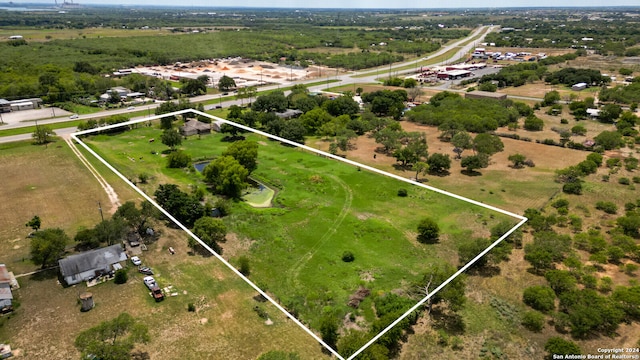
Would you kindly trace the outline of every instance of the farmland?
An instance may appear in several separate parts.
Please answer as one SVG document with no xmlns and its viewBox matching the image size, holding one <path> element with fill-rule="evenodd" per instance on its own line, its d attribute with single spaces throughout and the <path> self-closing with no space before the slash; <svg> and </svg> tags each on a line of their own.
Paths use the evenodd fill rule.
<svg viewBox="0 0 640 360">
<path fill-rule="evenodd" d="M 259 142 L 259 165 L 253 177 L 279 190 L 272 209 L 254 209 L 243 203 L 234 204 L 230 216 L 224 220 L 232 233 L 222 246 L 224 258 L 230 253 L 233 264 L 239 256 L 249 256 L 251 265 L 251 279 L 272 294 L 292 312 L 296 313 L 313 328 L 318 328 L 320 315 L 328 312 L 341 319 L 350 311 L 346 304 L 350 295 L 362 284 L 374 292 L 410 291 L 410 284 L 416 282 L 428 267 L 446 262 L 456 264 L 455 248 L 470 237 L 488 237 L 489 228 L 506 217 L 478 207 L 327 159 L 251 135 L 247 137 Z M 87 140 L 95 150 L 128 177 L 135 177 L 140 171 L 149 174 L 153 180 L 142 186 L 149 193 L 160 183 L 169 182 L 181 184 L 183 188 L 202 186 L 200 175 L 194 171 L 165 169 L 163 157 L 147 155 L 153 152 L 161 153 L 163 145 L 148 140 L 160 137 L 160 129 L 141 128 L 115 136 L 95 135 Z M 212 158 L 219 155 L 228 145 L 219 134 L 187 139 L 183 144 L 183 150 L 198 159 Z M 425 216 L 437 219 L 444 235 L 438 244 L 426 246 L 415 241 L 415 229 L 420 219 Z M 346 251 L 352 251 L 357 260 L 345 264 L 339 257 Z M 408 188 L 409 197 L 397 197 L 399 188 Z"/>
<path fill-rule="evenodd" d="M 595 355 L 600 347 L 637 347 L 640 343 L 638 268 L 640 264 L 640 198 L 638 194 L 638 113 L 632 90 L 640 76 L 637 59 L 636 9 L 625 12 L 541 10 L 506 15 L 496 10 L 440 13 L 320 11 L 291 16 L 284 11 L 265 12 L 240 11 L 232 16 L 192 12 L 174 16 L 156 9 L 129 11 L 87 9 L 86 13 L 0 15 L 0 36 L 24 35 L 24 41 L 7 41 L 0 84 L 0 96 L 12 99 L 27 94 L 81 113 L 99 111 L 88 99 L 110 87 L 135 81 L 102 76 L 123 67 L 238 56 L 303 68 L 311 64 L 335 67 L 336 93 L 416 94 L 415 103 L 433 99 L 433 104 L 415 106 L 436 113 L 435 104 L 448 104 L 447 123 L 419 124 L 408 101 L 385 109 L 367 100 L 361 110 L 349 101 L 351 96 L 324 98 L 316 93 L 326 83 L 291 83 L 292 96 L 260 87 L 262 99 L 216 110 L 216 114 L 283 137 L 292 133 L 311 147 L 528 217 L 529 222 L 382 338 L 358 357 L 382 359 L 467 358 L 542 358 L 560 350 L 548 348 L 560 337 L 572 352 Z M 497 236 L 494 230 L 517 223 L 513 218 L 407 183 L 254 134 L 213 133 L 183 137 L 176 147 L 162 144 L 167 123 L 148 122 L 124 131 L 82 137 L 88 145 L 152 198 L 160 185 L 174 184 L 206 214 L 218 205 L 225 235 L 218 243 L 222 257 L 342 355 L 348 356 L 462 265 Z M 146 240 L 141 257 L 165 291 L 166 301 L 155 303 L 142 283 L 142 276 L 127 260 L 125 284 L 63 287 L 56 282 L 56 268 L 21 276 L 13 313 L 0 318 L 0 342 L 9 342 L 19 357 L 80 358 L 74 342 L 79 334 L 126 311 L 149 330 L 149 341 L 135 346 L 134 357 L 196 359 L 212 357 L 254 359 L 271 350 L 290 352 L 301 359 L 330 358 L 318 343 L 241 279 L 159 215 L 148 218 L 158 237 Z M 83 251 L 75 234 L 117 220 L 116 205 L 65 142 L 59 139 L 42 146 L 26 142 L 0 144 L 1 199 L 0 261 L 17 274 L 31 273 L 40 265 L 30 262 L 29 218 L 41 216 L 43 230 L 59 227 L 69 235 L 63 256 Z M 401 67 L 386 75 L 386 64 L 404 59 L 405 70 L 448 59 L 458 48 L 427 60 L 419 58 L 470 33 L 481 22 L 517 29 L 491 32 L 485 51 L 544 52 L 551 56 L 544 62 L 495 61 L 495 66 L 518 69 L 502 77 L 420 85 L 415 89 L 373 84 L 373 73 L 389 80 Z M 223 195 L 191 164 L 214 161 L 243 139 L 258 145 L 257 167 L 251 174 L 250 196 Z M 464 129 L 464 120 L 477 116 L 481 105 L 464 98 L 464 92 L 484 87 L 508 94 L 509 100 L 492 104 L 510 118 L 483 113 L 481 118 L 504 119 L 490 136 L 502 144 L 483 166 L 469 170 L 464 161 L 481 155 L 475 130 Z M 85 150 L 79 150 L 115 190 L 121 204 L 128 201 L 145 206 L 140 196 Z M 558 81 L 555 72 L 577 73 L 583 69 L 598 69 L 610 78 L 580 91 L 572 90 L 573 81 Z M 306 109 L 298 119 L 279 119 L 268 109 L 266 98 L 282 108 Z M 423 242 L 424 218 L 436 221 L 440 230 L 439 241 Z M 88 313 L 79 312 L 78 294 L 92 291 L 97 306 Z M 178 152 L 191 157 L 182 168 L 167 168 L 167 159 Z M 612 118 L 579 115 L 580 104 L 603 111 Z M 412 159 L 404 153 L 417 138 L 428 145 Z M 467 131 L 472 145 L 455 145 L 451 135 Z M 443 172 L 430 168 L 438 158 L 451 161 Z M 606 97 L 606 88 L 618 87 L 626 96 Z M 444 102 L 444 89 L 458 94 L 461 100 Z M 350 70 L 363 69 L 361 83 L 349 78 Z M 0 131 L 2 135 L 35 131 L 33 127 Z M 539 19 L 544 36 L 528 26 Z M 223 98 L 200 99 L 222 107 Z M 575 34 L 593 30 L 593 41 Z M 382 133 L 399 139 L 385 144 Z M 187 119 L 181 118 L 169 125 L 175 129 Z"/>
</svg>

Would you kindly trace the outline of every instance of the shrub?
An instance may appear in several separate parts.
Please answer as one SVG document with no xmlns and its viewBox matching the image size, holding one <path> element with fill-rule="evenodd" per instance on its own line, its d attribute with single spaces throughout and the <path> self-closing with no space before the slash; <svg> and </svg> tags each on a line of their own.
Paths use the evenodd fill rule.
<svg viewBox="0 0 640 360">
<path fill-rule="evenodd" d="M 188 308 L 188 312 L 195 312 L 196 310 L 195 305 L 192 303 L 188 303 L 187 310 Z"/>
<path fill-rule="evenodd" d="M 559 354 L 566 355 L 570 354 L 573 355 L 577 355 L 581 354 L 581 350 L 579 346 L 572 341 L 566 340 L 560 337 L 551 337 L 546 343 L 544 348 L 548 354 L 547 358 L 550 359 L 554 358 L 553 355 Z"/>
<path fill-rule="evenodd" d="M 398 190 L 397 195 L 400 197 L 404 197 L 408 196 L 408 191 L 406 189 L 402 188 Z"/>
<path fill-rule="evenodd" d="M 575 125 L 575 126 L 571 128 L 571 132 L 576 135 L 580 135 L 582 136 L 586 135 L 587 131 L 587 129 L 582 125 Z"/>
<path fill-rule="evenodd" d="M 122 284 L 126 283 L 128 279 L 128 275 L 126 270 L 124 269 L 119 269 L 115 272 L 115 276 L 114 280 L 115 284 Z"/>
<path fill-rule="evenodd" d="M 632 263 L 628 263 L 624 266 L 624 270 L 627 275 L 632 276 L 638 270 L 639 266 L 635 264 Z"/>
<path fill-rule="evenodd" d="M 560 124 L 568 124 L 568 120 L 564 118 L 562 118 L 560 122 L 562 123 Z"/>
<path fill-rule="evenodd" d="M 438 241 L 439 233 L 439 227 L 437 223 L 433 219 L 429 218 L 425 218 L 420 221 L 418 228 L 418 236 L 417 238 L 419 242 L 424 243 L 434 243 Z"/>
<path fill-rule="evenodd" d="M 245 256 L 241 256 L 238 258 L 239 272 L 247 277 L 250 273 L 250 268 L 249 259 Z"/>
<path fill-rule="evenodd" d="M 624 185 L 630 185 L 630 183 L 631 183 L 629 179 L 625 177 L 622 177 L 618 179 L 618 183 Z"/>
<path fill-rule="evenodd" d="M 568 208 L 569 202 L 567 199 L 562 199 L 562 198 L 555 201 L 551 204 L 551 206 L 557 209 L 560 208 Z"/>
<path fill-rule="evenodd" d="M 540 332 L 544 328 L 545 320 L 544 315 L 536 311 L 528 311 L 523 314 L 521 324 L 526 328 L 531 331 L 536 332 Z"/>
<path fill-rule="evenodd" d="M 534 309 L 545 312 L 553 310 L 555 307 L 555 294 L 552 288 L 548 286 L 532 286 L 525 289 L 523 293 L 523 302 L 528 305 Z"/>
<path fill-rule="evenodd" d="M 603 156 L 601 154 L 597 153 L 594 152 L 589 154 L 586 159 L 592 161 L 597 164 L 598 167 L 602 165 L 603 160 Z"/>
<path fill-rule="evenodd" d="M 581 195 L 582 191 L 582 182 L 578 181 L 575 182 L 567 183 L 563 185 L 563 192 L 569 194 Z"/>
<path fill-rule="evenodd" d="M 190 166 L 191 162 L 191 156 L 185 152 L 180 150 L 178 150 L 171 153 L 167 156 L 167 168 L 184 168 Z"/>
<path fill-rule="evenodd" d="M 601 278 L 600 281 L 599 291 L 606 293 L 612 290 L 612 286 L 613 282 L 611 278 L 606 276 L 605 276 Z"/>
<path fill-rule="evenodd" d="M 619 166 L 620 166 L 621 160 L 622 159 L 616 158 L 608 158 L 606 162 L 606 166 L 609 168 L 613 168 Z"/>
<path fill-rule="evenodd" d="M 342 255 L 342 261 L 347 262 L 351 262 L 355 260 L 354 254 L 350 251 L 344 251 Z"/>
<path fill-rule="evenodd" d="M 640 183 L 640 176 L 634 176 L 632 179 L 633 182 L 636 183 Z"/>
<path fill-rule="evenodd" d="M 528 116 L 524 121 L 524 129 L 528 130 L 529 131 L 539 131 L 543 130 L 544 126 L 544 124 L 543 120 L 536 117 L 532 115 L 533 116 Z"/>
<path fill-rule="evenodd" d="M 639 160 L 635 158 L 631 157 L 629 157 L 624 159 L 625 169 L 628 171 L 632 171 L 637 169 L 638 167 Z"/>
<path fill-rule="evenodd" d="M 599 201 L 595 204 L 596 209 L 603 211 L 608 214 L 616 214 L 617 210 L 617 205 L 612 202 L 608 201 Z"/>
</svg>

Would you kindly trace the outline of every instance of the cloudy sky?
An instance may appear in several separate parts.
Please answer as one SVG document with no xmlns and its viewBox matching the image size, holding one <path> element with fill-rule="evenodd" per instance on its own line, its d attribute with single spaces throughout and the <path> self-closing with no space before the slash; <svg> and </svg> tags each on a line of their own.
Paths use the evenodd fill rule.
<svg viewBox="0 0 640 360">
<path fill-rule="evenodd" d="M 114 5 L 122 4 L 131 5 L 149 5 L 198 7 L 202 6 L 217 7 L 253 7 L 306 8 L 425 8 L 477 8 L 500 7 L 547 7 L 570 6 L 588 7 L 595 6 L 599 7 L 624 6 L 640 6 L 640 2 L 636 0 L 613 0 L 609 1 L 601 0 L 452 0 L 446 1 L 424 0 L 306 0 L 238 0 L 233 1 L 223 0 L 73 0 L 81 4 L 91 4 Z M 34 2 L 45 3 L 54 2 L 54 0 L 13 0 L 14 3 Z"/>
</svg>

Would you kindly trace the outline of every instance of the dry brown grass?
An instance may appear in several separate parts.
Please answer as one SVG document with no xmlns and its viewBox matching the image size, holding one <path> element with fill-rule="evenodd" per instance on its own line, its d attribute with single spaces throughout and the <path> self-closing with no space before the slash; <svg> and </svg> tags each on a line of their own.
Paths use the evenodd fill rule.
<svg viewBox="0 0 640 360">
<path fill-rule="evenodd" d="M 63 141 L 58 141 L 46 147 L 31 145 L 30 143 L 12 144 L 0 150 L 0 171 L 3 175 L 3 184 L 0 188 L 0 214 L 0 263 L 4 262 L 17 274 L 35 269 L 34 265 L 22 259 L 29 257 L 29 241 L 25 236 L 32 230 L 24 225 L 36 214 L 42 219 L 42 228 L 59 227 L 65 230 L 72 237 L 80 226 L 91 227 L 100 221 L 100 214 L 98 210 L 98 201 L 106 214 L 110 206 L 108 197 L 98 182 L 73 154 Z M 132 193 L 124 191 L 125 198 Z M 116 191 L 122 190 L 122 186 L 116 187 Z"/>
<path fill-rule="evenodd" d="M 162 302 L 156 303 L 151 299 L 142 282 L 142 276 L 133 269 L 129 270 L 129 281 L 122 286 L 109 282 L 88 289 L 82 284 L 67 288 L 58 285 L 55 278 L 36 280 L 29 278 L 20 278 L 21 288 L 15 293 L 21 304 L 7 324 L 0 329 L 0 338 L 7 340 L 27 358 L 41 358 L 66 360 L 80 357 L 74 346 L 74 340 L 81 331 L 113 318 L 125 310 L 149 327 L 151 339 L 149 344 L 138 346 L 140 350 L 148 352 L 152 359 L 166 358 L 173 359 L 256 359 L 261 353 L 271 350 L 283 350 L 297 352 L 303 359 L 323 359 L 320 347 L 312 338 L 270 304 L 257 302 L 251 298 L 257 293 L 213 257 L 189 256 L 184 233 L 178 230 L 164 229 L 161 239 L 142 255 L 143 261 L 154 269 L 156 278 L 162 287 L 173 285 L 177 296 L 169 296 Z M 78 294 L 87 290 L 93 294 L 96 304 L 93 310 L 82 314 L 76 300 Z M 259 304 L 269 315 L 274 324 L 268 326 L 252 309 Z M 197 312 L 187 312 L 187 303 L 197 304 Z M 171 245 L 177 253 L 172 256 L 167 250 Z"/>
</svg>

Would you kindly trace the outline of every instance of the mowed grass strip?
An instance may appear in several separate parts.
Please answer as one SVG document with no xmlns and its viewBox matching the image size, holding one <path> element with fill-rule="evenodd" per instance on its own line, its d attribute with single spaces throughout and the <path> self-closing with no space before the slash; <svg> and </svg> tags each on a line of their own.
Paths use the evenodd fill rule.
<svg viewBox="0 0 640 360">
<path fill-rule="evenodd" d="M 298 312 L 304 320 L 314 326 L 327 306 L 340 317 L 350 310 L 347 304 L 350 295 L 362 285 L 380 293 L 397 289 L 406 290 L 429 267 L 446 261 L 457 262 L 454 249 L 459 242 L 473 236 L 488 235 L 490 226 L 508 217 L 480 207 L 366 171 L 295 148 L 283 146 L 276 142 L 251 134 L 246 137 L 259 142 L 259 165 L 254 174 L 258 179 L 278 189 L 274 208 L 255 209 L 242 202 L 234 203 L 232 215 L 224 219 L 235 240 L 229 240 L 222 247 L 247 248 L 246 252 L 234 252 L 235 256 L 244 255 L 250 258 L 252 280 L 278 298 L 281 303 Z M 129 178 L 143 171 L 155 177 L 145 188 L 151 194 L 159 183 L 171 182 L 181 184 L 185 190 L 189 185 L 204 186 L 202 176 L 193 170 L 166 169 L 162 152 L 167 147 L 149 139 L 159 139 L 161 131 L 153 127 L 146 127 L 111 136 L 99 135 L 88 139 L 88 143 Z M 220 155 L 228 145 L 219 134 L 198 137 L 194 136 L 183 142 L 181 148 L 196 158 L 213 158 Z M 440 244 L 424 245 L 415 241 L 417 224 L 424 217 L 432 217 L 441 225 L 443 235 Z M 356 259 L 351 263 L 342 262 L 341 256 L 344 251 L 352 251 Z M 409 188 L 409 196 L 404 198 L 396 196 L 399 188 Z"/>
</svg>

